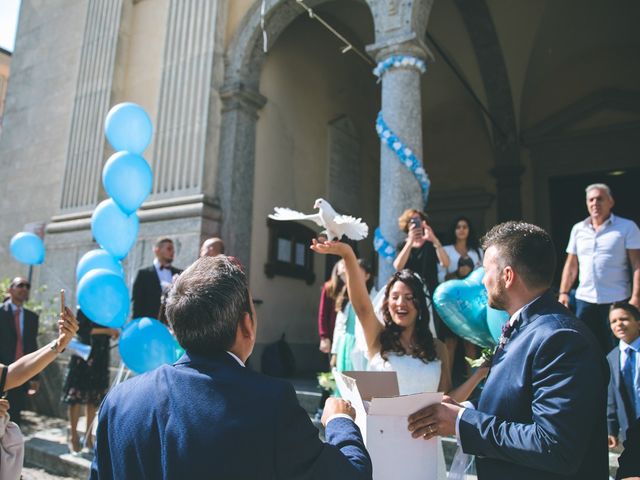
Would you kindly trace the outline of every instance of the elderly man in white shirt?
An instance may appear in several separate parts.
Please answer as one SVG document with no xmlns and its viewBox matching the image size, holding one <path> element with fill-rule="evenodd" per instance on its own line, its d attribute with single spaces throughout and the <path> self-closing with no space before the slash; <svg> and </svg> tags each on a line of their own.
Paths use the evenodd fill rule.
<svg viewBox="0 0 640 480">
<path fill-rule="evenodd" d="M 590 327 L 606 354 L 614 347 L 614 339 L 608 325 L 609 308 L 612 303 L 628 299 L 635 307 L 640 307 L 640 228 L 632 221 L 612 214 L 614 200 L 608 186 L 601 183 L 589 185 L 586 189 L 586 201 L 589 217 L 575 225 L 572 230 L 566 251 L 568 255 L 564 266 L 560 287 L 559 301 L 567 307 L 569 302 L 569 292 L 577 277 L 580 281 L 576 293 L 576 315 Z"/>
</svg>

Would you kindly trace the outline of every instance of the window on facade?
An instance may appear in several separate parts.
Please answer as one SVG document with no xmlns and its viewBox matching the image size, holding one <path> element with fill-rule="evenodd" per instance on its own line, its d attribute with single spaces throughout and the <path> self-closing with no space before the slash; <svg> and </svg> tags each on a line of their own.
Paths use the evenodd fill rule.
<svg viewBox="0 0 640 480">
<path fill-rule="evenodd" d="M 309 248 L 311 240 L 317 236 L 313 230 L 303 225 L 293 222 L 281 222 L 267 219 L 269 234 L 268 260 L 265 266 L 265 273 L 269 279 L 277 275 L 305 280 L 307 284 L 311 284 L 316 280 L 313 268 L 313 253 Z"/>
</svg>

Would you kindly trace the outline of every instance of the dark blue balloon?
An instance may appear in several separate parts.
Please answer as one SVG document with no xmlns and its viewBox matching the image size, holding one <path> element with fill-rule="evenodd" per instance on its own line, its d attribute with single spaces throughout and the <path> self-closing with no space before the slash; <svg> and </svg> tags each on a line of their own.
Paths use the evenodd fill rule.
<svg viewBox="0 0 640 480">
<path fill-rule="evenodd" d="M 127 214 L 134 213 L 142 204 L 151 192 L 153 181 L 153 177 L 151 169 L 147 162 L 139 155 L 123 151 L 120 151 L 111 156 L 104 166 L 102 174 L 102 179 L 105 190 L 113 199 L 118 206 Z"/>
<path fill-rule="evenodd" d="M 133 103 L 128 102 L 118 104 L 111 109 L 108 114 L 105 121 L 105 134 L 109 142 L 116 151 L 126 151 L 137 154 L 142 154 L 149 144 L 152 136 L 152 125 L 149 117 L 142 107 Z"/>
<path fill-rule="evenodd" d="M 106 269 L 94 269 L 85 274 L 79 282 L 77 295 L 79 306 L 86 316 L 96 323 L 107 327 L 118 328 L 124 324 L 129 314 L 130 299 L 128 289 L 122 277 Z"/>
<path fill-rule="evenodd" d="M 171 364 L 175 362 L 179 345 L 166 326 L 155 319 L 143 317 L 134 320 L 125 327 L 120 337 L 119 349 L 122 360 L 129 369 L 140 374 L 154 369 L 164 364 Z"/>
<path fill-rule="evenodd" d="M 127 215 L 112 199 L 107 199 L 99 204 L 94 211 L 92 216 L 91 223 L 92 232 L 95 239 L 98 244 L 117 259 L 123 259 L 135 243 L 139 227 L 139 221 L 136 214 Z"/>
<path fill-rule="evenodd" d="M 120 262 L 108 252 L 103 249 L 94 249 L 84 254 L 78 262 L 76 270 L 76 281 L 79 282 L 83 276 L 91 270 L 100 268 L 108 270 L 124 278 L 124 271 Z"/>
<path fill-rule="evenodd" d="M 12 237 L 10 244 L 10 251 L 14 258 L 20 262 L 30 265 L 37 265 L 43 263 L 45 258 L 45 250 L 43 240 L 33 233 L 27 232 L 20 232 Z"/>
<path fill-rule="evenodd" d="M 506 321 L 507 313 L 488 308 L 487 301 L 487 293 L 482 281 L 484 274 L 484 269 L 480 268 L 472 272 L 465 280 L 450 280 L 439 285 L 436 289 L 433 296 L 433 303 L 439 315 L 451 330 L 459 336 L 475 344 L 485 348 L 496 346 L 502 324 Z"/>
</svg>

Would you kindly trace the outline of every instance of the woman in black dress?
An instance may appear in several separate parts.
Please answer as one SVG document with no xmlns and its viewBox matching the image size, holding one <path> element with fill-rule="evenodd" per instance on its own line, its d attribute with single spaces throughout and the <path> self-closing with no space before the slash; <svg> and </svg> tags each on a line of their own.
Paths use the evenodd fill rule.
<svg viewBox="0 0 640 480">
<path fill-rule="evenodd" d="M 419 274 L 424 281 L 428 290 L 429 304 L 431 304 L 431 297 L 438 284 L 438 265 L 446 269 L 449 265 L 449 258 L 440 241 L 429 224 L 427 215 L 423 212 L 415 209 L 406 209 L 398 219 L 400 230 L 407 234 L 406 240 L 397 246 L 398 253 L 393 263 L 394 268 L 398 271 L 405 269 L 409 269 Z M 457 337 L 440 318 L 436 311 L 432 308 L 432 314 L 437 338 L 446 344 L 450 358 L 453 358 L 454 341 Z"/>
<path fill-rule="evenodd" d="M 88 449 L 93 448 L 93 439 L 89 430 L 95 416 L 96 410 L 109 388 L 109 382 L 110 338 L 118 339 L 119 330 L 100 326 L 92 321 L 78 309 L 77 316 L 79 327 L 78 336 L 81 342 L 92 347 L 89 358 L 85 361 L 80 357 L 73 354 L 70 360 L 64 385 L 62 401 L 69 405 L 69 418 L 70 422 L 69 441 L 69 448 L 71 452 L 78 452 L 81 448 L 80 439 L 77 432 L 77 425 L 81 410 L 81 405 L 86 405 L 87 439 L 85 443 Z"/>
</svg>

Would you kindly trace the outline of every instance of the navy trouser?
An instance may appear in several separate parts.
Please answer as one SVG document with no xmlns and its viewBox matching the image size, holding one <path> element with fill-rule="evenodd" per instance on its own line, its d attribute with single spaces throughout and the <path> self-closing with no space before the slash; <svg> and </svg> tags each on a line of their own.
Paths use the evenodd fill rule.
<svg viewBox="0 0 640 480">
<path fill-rule="evenodd" d="M 596 304 L 576 299 L 576 315 L 580 320 L 584 321 L 593 333 L 601 346 L 606 356 L 618 342 L 611 330 L 609 324 L 609 309 L 611 304 Z"/>
</svg>

